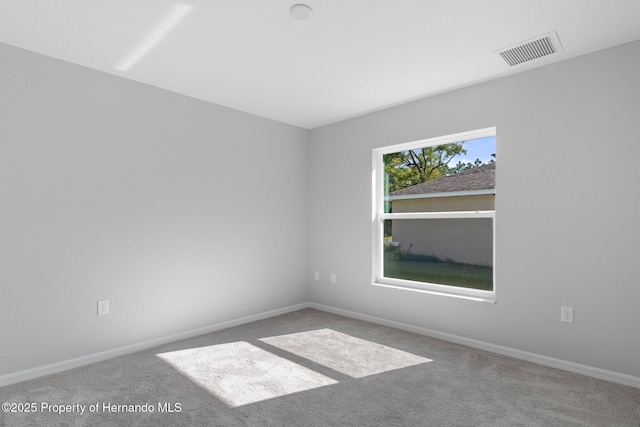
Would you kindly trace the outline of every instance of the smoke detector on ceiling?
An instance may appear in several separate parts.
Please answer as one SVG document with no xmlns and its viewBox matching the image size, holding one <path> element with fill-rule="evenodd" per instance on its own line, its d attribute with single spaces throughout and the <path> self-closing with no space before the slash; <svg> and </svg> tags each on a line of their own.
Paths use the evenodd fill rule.
<svg viewBox="0 0 640 427">
<path fill-rule="evenodd" d="M 290 9 L 290 13 L 293 18 L 300 20 L 305 20 L 309 19 L 312 15 L 313 11 L 311 7 L 305 4 L 294 4 Z"/>
<path fill-rule="evenodd" d="M 559 52 L 563 52 L 563 48 L 555 31 L 554 31 L 501 50 L 496 51 L 507 63 L 510 67 L 516 65 Z"/>
</svg>

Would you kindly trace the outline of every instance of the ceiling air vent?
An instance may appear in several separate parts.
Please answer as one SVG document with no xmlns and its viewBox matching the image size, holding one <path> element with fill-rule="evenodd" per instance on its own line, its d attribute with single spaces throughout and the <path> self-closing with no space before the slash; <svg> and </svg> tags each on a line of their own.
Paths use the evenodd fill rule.
<svg viewBox="0 0 640 427">
<path fill-rule="evenodd" d="M 519 64 L 538 58 L 563 51 L 563 48 L 555 31 L 528 41 L 503 49 L 496 52 L 507 62 L 509 66 L 513 66 Z"/>
</svg>

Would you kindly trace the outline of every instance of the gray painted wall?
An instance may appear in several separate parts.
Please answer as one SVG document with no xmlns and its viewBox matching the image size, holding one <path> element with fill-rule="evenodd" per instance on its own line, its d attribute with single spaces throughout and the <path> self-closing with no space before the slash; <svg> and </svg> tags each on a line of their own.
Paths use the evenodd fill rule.
<svg viewBox="0 0 640 427">
<path fill-rule="evenodd" d="M 321 271 L 321 281 L 310 280 L 311 301 L 499 345 L 640 377 L 640 275 L 637 270 L 640 247 L 640 166 L 640 146 L 638 135 L 640 112 L 640 41 L 499 79 L 313 130 L 311 135 L 310 158 L 310 269 Z M 373 148 L 488 127 L 497 126 L 496 267 L 497 304 L 491 304 L 371 286 L 371 152 Z M 575 307 L 575 324 L 560 323 L 561 305 Z M 337 274 L 337 284 L 329 283 L 329 273 Z"/>
<path fill-rule="evenodd" d="M 640 41 L 332 125 L 309 132 L 0 44 L 0 344 L 0 375 L 78 357 L 306 301 L 310 301 L 640 377 L 640 285 L 635 266 L 640 240 L 638 191 L 640 147 L 636 130 L 640 109 Z M 497 125 L 500 167 L 497 173 L 497 304 L 480 303 L 371 286 L 371 148 Z M 559 323 L 560 305 L 575 306 L 575 325 Z M 96 317 L 96 300 L 109 298 L 111 315 Z M 313 281 L 309 270 L 321 270 L 321 282 Z M 337 273 L 337 284 L 328 283 L 331 272 Z"/>
<path fill-rule="evenodd" d="M 207 103 L 0 44 L 0 375 L 6 374 L 190 330 L 307 301 L 307 145 L 308 131 Z M 110 299 L 110 316 L 96 316 L 96 300 Z"/>
</svg>

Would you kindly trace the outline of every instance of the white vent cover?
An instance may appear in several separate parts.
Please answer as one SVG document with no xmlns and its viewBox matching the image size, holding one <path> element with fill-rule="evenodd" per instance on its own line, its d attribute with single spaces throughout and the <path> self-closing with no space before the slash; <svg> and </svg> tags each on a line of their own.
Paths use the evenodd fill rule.
<svg viewBox="0 0 640 427">
<path fill-rule="evenodd" d="M 519 64 L 541 57 L 563 51 L 563 49 L 556 32 L 554 31 L 516 45 L 500 50 L 496 52 L 506 61 L 509 66 L 513 66 Z"/>
</svg>

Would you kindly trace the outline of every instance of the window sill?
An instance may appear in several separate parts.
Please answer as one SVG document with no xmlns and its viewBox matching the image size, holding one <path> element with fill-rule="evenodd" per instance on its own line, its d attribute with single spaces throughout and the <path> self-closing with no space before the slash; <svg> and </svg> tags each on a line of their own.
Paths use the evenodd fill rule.
<svg viewBox="0 0 640 427">
<path fill-rule="evenodd" d="M 465 289 L 460 292 L 456 292 L 445 289 L 430 289 L 428 284 L 425 284 L 423 288 L 420 284 L 413 285 L 411 282 L 403 283 L 385 283 L 378 281 L 373 281 L 372 284 L 374 286 L 417 292 L 446 297 L 462 299 L 493 304 L 497 303 L 495 292 L 481 291 L 474 292 L 474 290 Z M 443 285 L 431 285 L 435 287 L 440 287 Z"/>
</svg>

